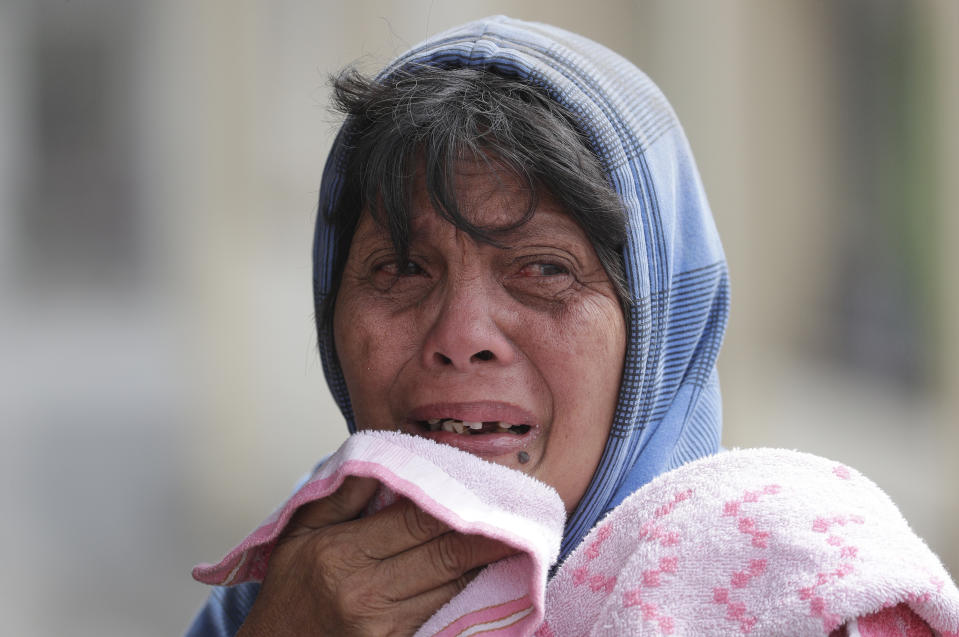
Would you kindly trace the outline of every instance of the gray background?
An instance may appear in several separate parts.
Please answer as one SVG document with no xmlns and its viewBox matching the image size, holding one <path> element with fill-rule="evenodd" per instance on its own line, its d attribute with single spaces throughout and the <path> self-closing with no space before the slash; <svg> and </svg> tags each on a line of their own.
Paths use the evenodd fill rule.
<svg viewBox="0 0 959 637">
<path fill-rule="evenodd" d="M 166 635 L 182 633 L 206 592 L 188 576 L 193 562 L 217 559 L 272 509 L 316 459 L 337 446 L 346 432 L 326 390 L 314 347 L 309 256 L 316 189 L 336 119 L 328 112 L 326 76 L 353 61 L 370 71 L 416 42 L 453 24 L 496 12 L 551 22 L 601 41 L 646 69 L 670 97 L 690 137 L 728 254 L 733 284 L 732 320 L 720 364 L 724 387 L 726 445 L 796 447 L 842 460 L 864 471 L 888 491 L 954 574 L 959 573 L 958 449 L 959 445 L 959 271 L 956 173 L 959 160 L 959 2 L 823 1 L 405 2 L 1 0 L 0 11 L 0 502 L 5 517 L 0 534 L 0 616 L 8 635 Z"/>
</svg>

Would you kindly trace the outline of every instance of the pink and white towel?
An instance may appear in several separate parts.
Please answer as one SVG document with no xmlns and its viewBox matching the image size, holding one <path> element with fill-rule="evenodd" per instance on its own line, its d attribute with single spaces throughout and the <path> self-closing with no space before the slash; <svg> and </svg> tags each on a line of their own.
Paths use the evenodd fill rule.
<svg viewBox="0 0 959 637">
<path fill-rule="evenodd" d="M 199 565 L 193 577 L 209 584 L 229 584 L 262 579 L 273 543 L 297 507 L 333 492 L 347 475 L 372 476 L 459 531 L 496 537 L 523 552 L 487 568 L 419 630 L 416 635 L 483 635 L 558 637 L 589 635 L 682 635 L 711 636 L 826 635 L 845 625 L 864 635 L 929 635 L 928 626 L 944 637 L 959 637 L 959 591 L 936 557 L 912 531 L 888 497 L 866 478 L 842 464 L 799 452 L 767 449 L 732 451 L 695 461 L 660 477 L 633 494 L 596 526 L 546 585 L 547 570 L 557 554 L 564 520 L 563 505 L 554 490 L 527 476 L 442 445 L 400 434 L 379 432 L 354 434 L 291 499 L 217 565 Z M 909 616 L 928 625 L 925 633 L 910 631 Z"/>
<path fill-rule="evenodd" d="M 375 498 L 370 511 L 382 508 L 399 496 L 411 499 L 422 509 L 460 532 L 496 538 L 521 552 L 487 567 L 461 592 L 421 627 L 416 636 L 436 635 L 445 637 L 473 634 L 512 636 L 532 634 L 544 617 L 546 584 L 549 567 L 557 558 L 565 520 L 565 508 L 558 494 L 549 486 L 519 472 L 489 462 L 452 447 L 421 438 L 393 432 L 361 432 L 351 436 L 290 499 L 216 565 L 200 564 L 193 569 L 194 578 L 206 584 L 227 585 L 263 580 L 273 545 L 298 507 L 333 493 L 347 476 L 374 477 L 384 485 Z"/>
</svg>

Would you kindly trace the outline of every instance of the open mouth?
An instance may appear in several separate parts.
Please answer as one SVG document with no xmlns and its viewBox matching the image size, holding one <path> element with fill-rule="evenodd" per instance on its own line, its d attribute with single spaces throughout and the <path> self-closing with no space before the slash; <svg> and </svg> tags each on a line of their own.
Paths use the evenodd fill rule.
<svg viewBox="0 0 959 637">
<path fill-rule="evenodd" d="M 519 436 L 528 433 L 532 427 L 527 424 L 515 424 L 503 421 L 465 421 L 452 418 L 433 418 L 426 420 L 416 420 L 415 423 L 426 431 L 434 432 L 441 431 L 459 434 L 480 435 L 494 433 L 506 433 Z"/>
</svg>

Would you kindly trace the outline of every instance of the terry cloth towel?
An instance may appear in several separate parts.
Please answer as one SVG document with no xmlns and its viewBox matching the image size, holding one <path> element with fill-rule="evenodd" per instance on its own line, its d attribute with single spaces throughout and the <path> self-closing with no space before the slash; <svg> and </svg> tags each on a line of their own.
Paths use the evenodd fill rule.
<svg viewBox="0 0 959 637">
<path fill-rule="evenodd" d="M 547 620 L 536 633 L 538 637 L 593 635 L 801 636 L 826 635 L 851 620 L 904 604 L 943 637 L 959 637 L 959 592 L 937 558 L 913 532 L 889 498 L 875 484 L 843 464 L 793 451 L 760 449 L 727 452 L 696 461 L 661 476 L 633 494 L 596 526 L 560 568 L 547 589 Z"/>
<path fill-rule="evenodd" d="M 194 579 L 211 585 L 229 585 L 264 579 L 272 547 L 298 507 L 333 493 L 347 476 L 374 477 L 386 487 L 375 496 L 371 511 L 387 505 L 398 496 L 407 497 L 424 510 L 459 532 L 489 536 L 518 549 L 520 553 L 490 565 L 419 629 L 417 636 L 436 635 L 446 637 L 470 634 L 508 636 L 531 635 L 544 618 L 546 583 L 549 567 L 557 558 L 565 520 L 565 508 L 554 489 L 520 472 L 484 460 L 450 446 L 437 444 L 430 440 L 393 432 L 363 432 L 352 435 L 291 498 L 217 564 L 200 564 L 193 569 Z"/>
</svg>

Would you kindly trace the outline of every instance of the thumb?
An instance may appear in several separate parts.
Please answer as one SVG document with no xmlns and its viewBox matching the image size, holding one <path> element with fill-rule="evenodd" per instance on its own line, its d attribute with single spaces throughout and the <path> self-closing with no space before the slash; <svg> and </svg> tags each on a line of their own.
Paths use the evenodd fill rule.
<svg viewBox="0 0 959 637">
<path fill-rule="evenodd" d="M 319 500 L 301 506 L 296 512 L 288 527 L 294 529 L 290 535 L 313 530 L 356 519 L 364 509 L 375 494 L 380 483 L 375 479 L 353 476 L 348 476 L 335 492 Z"/>
</svg>

